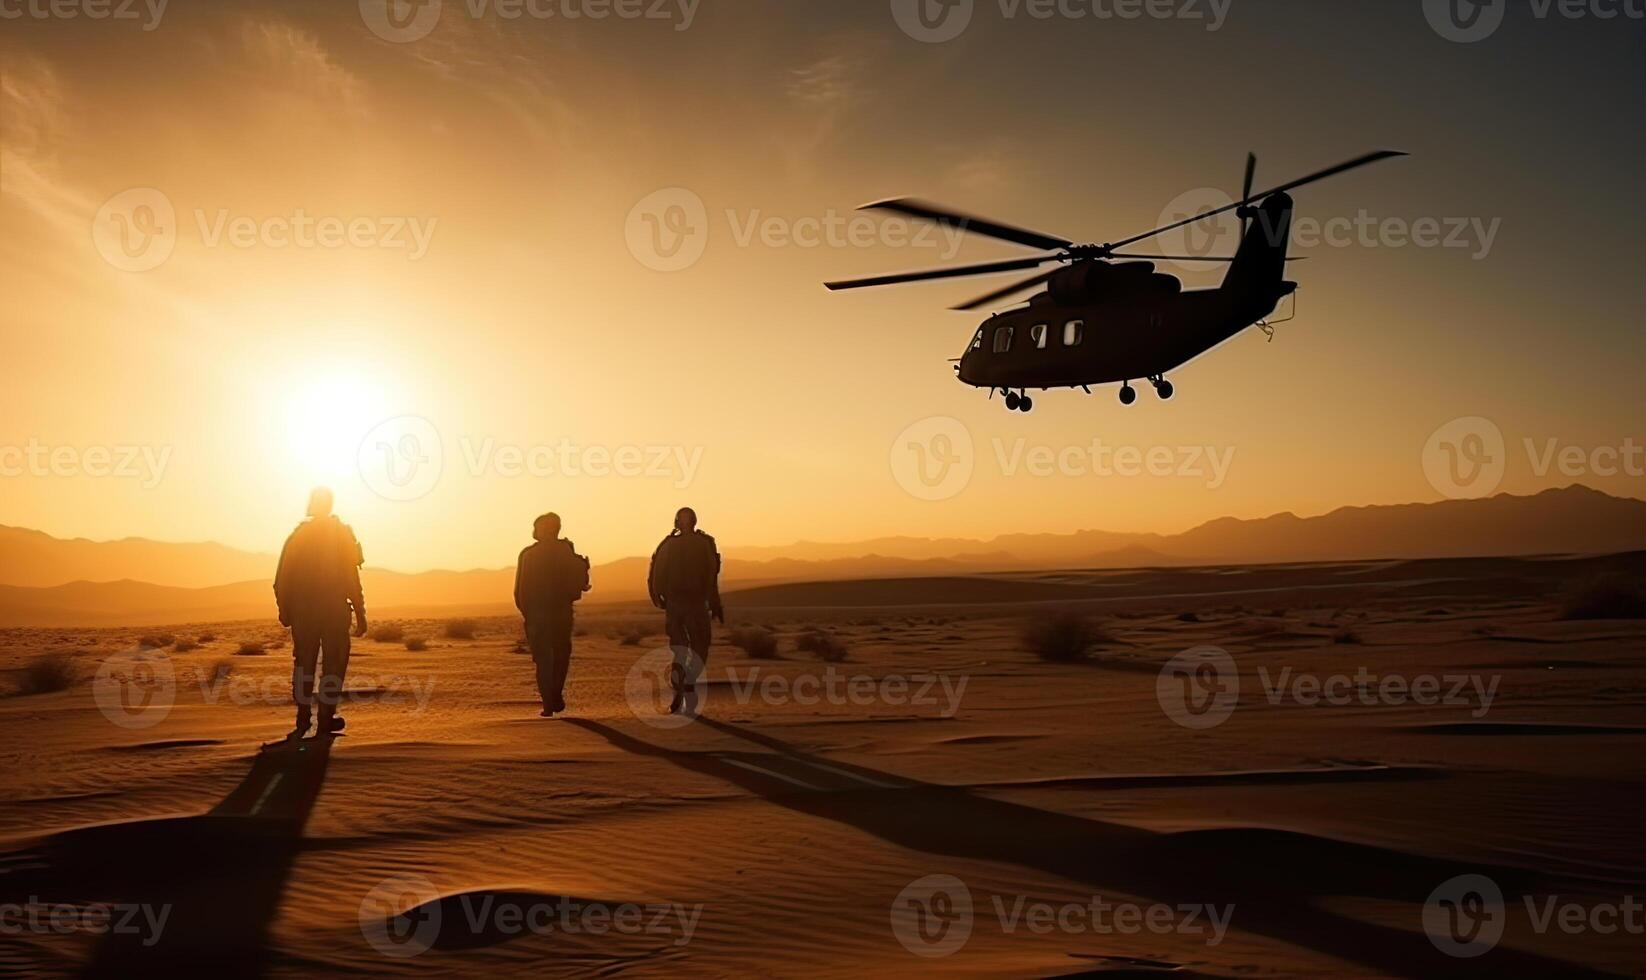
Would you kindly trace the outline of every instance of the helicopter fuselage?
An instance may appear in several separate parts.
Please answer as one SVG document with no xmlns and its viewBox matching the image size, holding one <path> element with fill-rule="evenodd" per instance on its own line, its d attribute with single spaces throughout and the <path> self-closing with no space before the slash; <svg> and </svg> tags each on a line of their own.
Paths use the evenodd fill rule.
<svg viewBox="0 0 1646 980">
<path fill-rule="evenodd" d="M 959 380 L 979 388 L 1022 390 L 1079 387 L 1160 377 L 1212 349 L 1268 316 L 1296 285 L 1281 280 L 1264 292 L 1227 286 L 1161 295 L 1132 295 L 1077 305 L 1059 304 L 1048 292 L 1039 295 L 1025 307 L 998 313 L 983 323 L 958 365 Z"/>
</svg>

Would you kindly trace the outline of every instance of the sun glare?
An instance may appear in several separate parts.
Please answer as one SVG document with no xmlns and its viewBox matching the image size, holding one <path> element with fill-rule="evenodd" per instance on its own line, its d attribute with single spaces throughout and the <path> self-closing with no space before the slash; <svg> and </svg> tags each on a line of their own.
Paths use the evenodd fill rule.
<svg viewBox="0 0 1646 980">
<path fill-rule="evenodd" d="M 294 466 L 307 482 L 335 483 L 355 472 L 358 446 L 363 437 L 388 415 L 388 401 L 381 387 L 357 374 L 339 374 L 311 380 L 299 386 L 291 396 L 286 406 L 286 431 L 289 455 Z"/>
</svg>

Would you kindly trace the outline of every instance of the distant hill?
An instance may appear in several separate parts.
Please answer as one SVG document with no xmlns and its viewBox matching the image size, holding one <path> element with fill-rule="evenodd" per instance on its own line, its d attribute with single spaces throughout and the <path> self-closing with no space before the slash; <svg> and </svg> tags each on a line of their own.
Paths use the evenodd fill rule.
<svg viewBox="0 0 1646 980">
<path fill-rule="evenodd" d="M 1173 536 L 1084 531 L 1067 534 L 1011 534 L 985 540 L 885 538 L 853 543 L 799 543 L 789 548 L 727 548 L 722 583 L 728 590 L 786 583 L 901 578 L 938 578 L 1039 569 L 1164 567 L 1209 564 L 1249 564 L 1388 558 L 1436 558 L 1646 550 L 1646 500 L 1613 497 L 1581 485 L 1524 496 L 1501 495 L 1480 500 L 1344 508 L 1308 519 L 1287 513 L 1254 520 L 1223 518 Z M 214 544 L 171 544 L 134 538 L 111 542 L 59 539 L 34 531 L 0 526 L 0 625 L 131 625 L 273 617 L 270 583 L 274 558 Z M 468 614 L 506 612 L 512 601 L 513 568 L 405 573 L 367 567 L 362 575 L 369 606 L 380 615 L 432 611 Z M 648 558 L 630 557 L 594 566 L 592 602 L 643 599 Z"/>
</svg>

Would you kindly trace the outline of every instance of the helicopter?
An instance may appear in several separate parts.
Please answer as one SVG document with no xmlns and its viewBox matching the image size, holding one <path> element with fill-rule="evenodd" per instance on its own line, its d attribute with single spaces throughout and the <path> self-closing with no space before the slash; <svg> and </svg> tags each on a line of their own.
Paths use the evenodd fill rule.
<svg viewBox="0 0 1646 980">
<path fill-rule="evenodd" d="M 1079 387 L 1090 394 L 1091 386 L 1120 382 L 1120 403 L 1131 406 L 1138 397 L 1132 381 L 1145 379 L 1163 401 L 1175 391 L 1165 375 L 1255 325 L 1274 335 L 1269 318 L 1299 287 L 1285 275 L 1294 201 L 1288 192 L 1348 171 L 1407 153 L 1382 149 L 1253 195 L 1257 159 L 1248 154 L 1241 200 L 1117 242 L 1087 244 L 970 215 L 912 198 L 893 198 L 860 207 L 956 226 L 970 232 L 1040 250 L 1043 254 L 978 264 L 824 283 L 830 291 L 1033 269 L 1056 262 L 1058 267 L 986 293 L 952 308 L 972 311 L 1043 286 L 1022 305 L 995 313 L 982 323 L 954 367 L 960 382 L 1003 394 L 1007 410 L 1029 412 L 1035 404 L 1029 391 Z M 1126 252 L 1127 247 L 1233 210 L 1241 222 L 1240 244 L 1234 256 L 1185 256 Z M 1218 287 L 1185 291 L 1179 278 L 1155 270 L 1154 261 L 1228 262 L 1226 277 Z"/>
</svg>

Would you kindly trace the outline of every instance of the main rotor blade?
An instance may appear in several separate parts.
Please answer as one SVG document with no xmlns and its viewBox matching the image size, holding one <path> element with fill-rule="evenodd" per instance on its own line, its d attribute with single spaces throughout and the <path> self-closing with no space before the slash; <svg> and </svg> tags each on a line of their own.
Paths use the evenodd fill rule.
<svg viewBox="0 0 1646 980">
<path fill-rule="evenodd" d="M 1251 197 L 1251 193 L 1254 179 L 1257 160 L 1255 153 L 1249 153 L 1244 176 L 1242 188 L 1242 199 Z"/>
<path fill-rule="evenodd" d="M 1225 263 L 1235 261 L 1235 257 L 1223 256 L 1196 256 L 1113 252 L 1109 254 L 1111 258 L 1163 261 L 1190 261 Z M 1303 261 L 1307 260 L 1308 256 L 1287 256 L 1285 261 L 1290 262 Z"/>
<path fill-rule="evenodd" d="M 1107 248 L 1111 249 L 1120 248 L 1215 216 L 1260 201 L 1264 198 L 1310 184 L 1381 160 L 1409 155 L 1401 151 L 1384 150 L 1368 154 L 1265 191 L 1247 196 L 1242 200 L 1223 207 L 1192 216 L 1183 220 L 1118 242 L 1108 243 Z"/>
<path fill-rule="evenodd" d="M 1014 294 L 1040 285 L 1059 273 L 1062 269 L 1054 269 L 1009 285 L 975 298 L 965 303 L 950 308 L 961 311 L 977 309 Z"/>
<path fill-rule="evenodd" d="M 1060 256 L 1054 254 L 1042 256 L 947 268 L 886 275 L 854 280 L 825 282 L 825 287 L 831 290 L 841 290 L 927 280 L 961 277 L 1035 268 L 1045 263 L 1059 260 Z"/>
<path fill-rule="evenodd" d="M 911 198 L 896 198 L 863 205 L 859 210 L 887 210 L 925 220 L 958 226 L 964 231 L 972 232 L 1030 247 L 1050 250 L 1063 248 L 1073 244 L 1068 239 L 1016 227 L 956 211 Z"/>
</svg>

